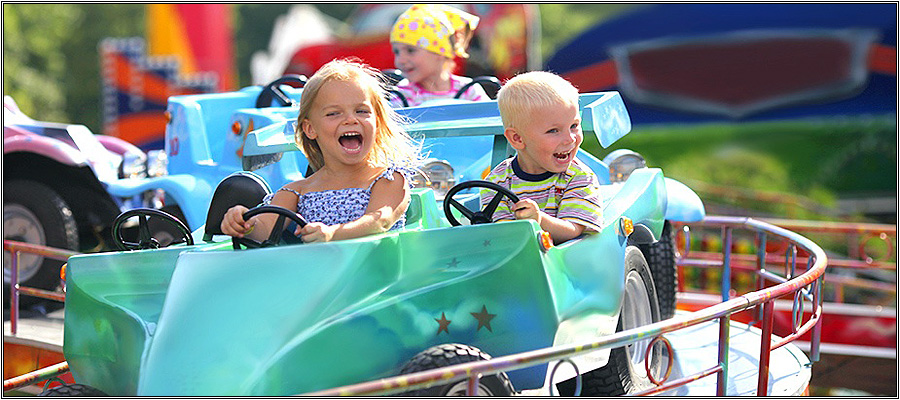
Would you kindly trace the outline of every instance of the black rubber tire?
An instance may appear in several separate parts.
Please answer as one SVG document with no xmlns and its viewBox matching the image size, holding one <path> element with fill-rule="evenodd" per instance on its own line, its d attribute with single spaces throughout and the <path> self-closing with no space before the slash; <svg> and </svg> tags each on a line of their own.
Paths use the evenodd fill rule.
<svg viewBox="0 0 900 400">
<path fill-rule="evenodd" d="M 647 245 L 638 245 L 647 261 L 654 280 L 660 311 L 661 319 L 668 319 L 674 316 L 676 308 L 677 279 L 676 250 L 675 240 L 671 222 L 666 220 L 658 242 Z"/>
<path fill-rule="evenodd" d="M 475 347 L 461 344 L 452 343 L 434 346 L 423 351 L 414 356 L 401 370 L 401 375 L 475 361 L 487 360 L 492 357 Z M 479 390 L 485 390 L 489 396 L 512 396 L 515 392 L 513 386 L 506 373 L 502 372 L 496 375 L 484 376 L 479 379 Z M 400 396 L 423 396 L 427 397 L 465 395 L 465 379 L 442 385 L 401 393 Z M 462 394 L 457 392 L 462 382 Z"/>
<path fill-rule="evenodd" d="M 63 385 L 48 389 L 40 393 L 38 396 L 82 397 L 106 397 L 108 395 L 100 390 L 87 385 L 77 384 L 72 384 L 70 385 Z"/>
<path fill-rule="evenodd" d="M 650 387 L 652 384 L 643 371 L 643 357 L 637 365 L 632 365 L 630 351 L 639 350 L 638 346 L 646 346 L 650 339 L 627 346 L 615 348 L 611 350 L 608 363 L 603 367 L 588 372 L 582 375 L 583 385 L 581 396 L 620 396 Z M 625 277 L 628 282 L 629 276 L 633 271 L 632 279 L 639 277 L 647 296 L 649 310 L 644 308 L 643 312 L 649 312 L 650 322 L 658 322 L 660 317 L 651 274 L 645 259 L 639 250 L 630 246 L 626 251 L 625 260 Z M 575 382 L 573 378 L 557 384 L 561 396 L 570 396 L 574 394 Z M 652 357 L 651 367 L 655 372 L 655 376 L 660 376 L 658 370 L 662 363 L 661 347 L 657 345 L 653 350 L 656 354 Z M 628 301 L 623 301 L 623 305 L 616 331 L 619 332 L 627 328 L 624 326 L 626 313 L 631 312 Z M 626 282 L 626 291 L 630 286 Z"/>
<path fill-rule="evenodd" d="M 168 246 L 174 241 L 182 238 L 182 232 L 175 226 L 159 218 L 148 218 L 147 223 L 152 237 L 157 239 L 161 248 Z M 163 206 L 160 210 L 173 216 L 189 227 L 186 218 L 180 208 L 175 204 Z"/>
<path fill-rule="evenodd" d="M 73 250 L 77 251 L 79 247 L 79 240 L 76 222 L 71 210 L 64 200 L 52 189 L 44 184 L 33 181 L 17 180 L 5 183 L 4 198 L 4 239 L 26 241 L 15 233 L 7 229 L 7 212 L 11 210 L 10 206 L 19 206 L 31 212 L 43 231 L 43 239 L 32 243 L 49 247 Z M 29 278 L 19 277 L 19 285 L 47 290 L 54 290 L 60 283 L 59 271 L 64 262 L 44 257 L 37 271 Z M 43 301 L 43 299 L 31 296 L 19 296 L 20 307 L 27 307 Z M 4 303 L 7 308 L 10 304 L 10 285 L 4 281 Z M 4 271 L 4 275 L 9 279 L 8 271 Z"/>
</svg>

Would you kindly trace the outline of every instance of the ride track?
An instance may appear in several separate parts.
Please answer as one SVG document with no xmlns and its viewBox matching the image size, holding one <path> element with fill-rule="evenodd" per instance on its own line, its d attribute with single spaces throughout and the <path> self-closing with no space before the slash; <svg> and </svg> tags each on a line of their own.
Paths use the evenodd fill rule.
<svg viewBox="0 0 900 400">
<path fill-rule="evenodd" d="M 567 362 L 573 357 L 581 356 L 600 349 L 619 347 L 640 342 L 648 346 L 665 345 L 670 355 L 664 377 L 650 377 L 657 386 L 636 394 L 649 395 L 687 386 L 707 376 L 716 375 L 716 396 L 735 395 L 725 389 L 735 390 L 733 381 L 742 374 L 731 374 L 729 356 L 733 348 L 731 338 L 742 335 L 731 335 L 733 315 L 746 310 L 755 310 L 760 317 L 761 330 L 756 391 L 750 395 L 765 396 L 772 393 L 770 362 L 772 352 L 794 341 L 806 333 L 811 333 L 810 361 L 815 362 L 819 359 L 819 344 L 821 336 L 822 298 L 822 285 L 828 260 L 826 254 L 817 244 L 794 232 L 751 218 L 709 216 L 702 221 L 703 226 L 721 227 L 724 246 L 722 261 L 722 302 L 690 313 L 679 313 L 673 318 L 637 328 L 626 330 L 588 342 L 562 345 L 410 374 L 361 383 L 304 394 L 315 396 L 359 395 L 387 395 L 467 379 L 467 394 L 475 393 L 480 377 L 556 361 Z M 756 277 L 761 289 L 733 298 L 729 297 L 732 260 L 730 243 L 734 229 L 748 229 L 757 235 L 763 243 L 770 237 L 790 242 L 784 261 L 785 276 L 776 273 L 764 246 L 760 246 L 756 262 Z M 705 323 L 718 324 L 717 358 L 714 364 L 668 381 L 672 370 L 673 354 L 678 355 L 680 350 L 664 335 Z M 62 362 L 4 381 L 4 392 L 57 377 L 69 371 L 68 362 Z M 783 338 L 773 337 L 775 300 L 787 296 L 793 297 L 793 321 L 790 335 Z M 51 249 L 5 241 L 3 247 L 17 257 L 19 253 L 26 252 L 65 256 L 61 251 L 56 253 Z M 798 387 L 788 389 L 793 394 L 808 393 L 809 373 L 802 373 L 812 365 L 800 362 L 797 366 L 800 373 L 791 375 L 805 378 Z M 18 295 L 17 291 L 47 298 L 57 296 L 33 291 L 13 285 L 13 299 Z M 813 311 L 808 320 L 804 321 L 802 312 L 804 301 L 811 301 Z M 797 250 L 807 251 L 806 266 L 798 268 Z M 710 264 L 711 260 L 693 260 L 700 263 Z M 582 384 L 577 378 L 576 393 Z M 766 287 L 767 281 L 777 284 Z M 17 313 L 13 312 L 11 317 L 18 319 Z M 683 258 L 680 263 L 691 262 Z"/>
</svg>

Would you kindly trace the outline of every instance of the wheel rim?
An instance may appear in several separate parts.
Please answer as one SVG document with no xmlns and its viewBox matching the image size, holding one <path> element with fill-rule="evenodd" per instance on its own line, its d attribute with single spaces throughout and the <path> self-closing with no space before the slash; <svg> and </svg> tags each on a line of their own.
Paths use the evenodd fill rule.
<svg viewBox="0 0 900 400">
<path fill-rule="evenodd" d="M 625 291 L 623 308 L 622 313 L 622 330 L 626 330 L 642 326 L 653 323 L 649 295 L 643 279 L 637 271 L 632 270 L 628 272 L 625 281 Z M 626 346 L 626 352 L 633 371 L 641 376 L 645 376 L 644 366 L 644 361 L 650 339 L 645 339 Z"/>
<path fill-rule="evenodd" d="M 467 396 L 466 392 L 467 388 L 467 380 L 463 380 L 454 384 L 450 387 L 446 393 L 446 396 Z M 494 396 L 493 392 L 479 380 L 476 396 Z"/>
<path fill-rule="evenodd" d="M 4 239 L 42 245 L 46 245 L 46 236 L 38 217 L 28 209 L 18 204 L 5 204 L 4 209 Z M 17 266 L 19 274 L 18 279 L 20 283 L 28 280 L 37 273 L 43 261 L 43 256 L 25 253 L 20 253 Z M 4 283 L 11 283 L 11 274 L 12 256 L 10 252 L 4 250 Z"/>
</svg>

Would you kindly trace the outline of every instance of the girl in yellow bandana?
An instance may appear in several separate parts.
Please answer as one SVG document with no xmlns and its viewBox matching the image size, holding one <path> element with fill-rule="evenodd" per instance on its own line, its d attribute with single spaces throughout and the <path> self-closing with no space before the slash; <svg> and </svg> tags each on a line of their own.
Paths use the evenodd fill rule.
<svg viewBox="0 0 900 400">
<path fill-rule="evenodd" d="M 471 82 L 470 78 L 454 75 L 455 57 L 467 58 L 466 49 L 480 18 L 450 6 L 435 4 L 416 4 L 401 15 L 393 26 L 390 37 L 396 67 L 402 71 L 405 77 L 395 86 L 404 96 L 409 106 L 416 106 L 430 100 L 453 98 L 464 85 Z M 482 87 L 476 83 L 460 96 L 461 99 L 473 101 L 489 100 Z M 396 106 L 402 106 L 402 101 L 398 98 L 394 98 L 391 103 Z"/>
</svg>

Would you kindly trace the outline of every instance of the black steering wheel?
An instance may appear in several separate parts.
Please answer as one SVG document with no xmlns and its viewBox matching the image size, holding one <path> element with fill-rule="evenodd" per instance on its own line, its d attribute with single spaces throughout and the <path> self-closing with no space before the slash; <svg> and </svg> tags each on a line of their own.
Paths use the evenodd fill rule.
<svg viewBox="0 0 900 400">
<path fill-rule="evenodd" d="M 295 105 L 295 101 L 288 96 L 284 92 L 280 87 L 283 84 L 295 84 L 302 88 L 307 82 L 307 77 L 303 75 L 291 74 L 277 79 L 266 85 L 262 90 L 256 100 L 256 108 L 270 107 L 274 98 L 280 106 L 291 106 Z"/>
<path fill-rule="evenodd" d="M 176 228 L 181 235 L 180 239 L 172 242 L 168 245 L 176 244 L 184 242 L 189 246 L 194 244 L 189 228 L 180 220 L 172 215 L 161 210 L 150 208 L 136 208 L 125 212 L 121 214 L 114 220 L 112 230 L 112 236 L 117 247 L 121 250 L 132 250 L 153 249 L 160 248 L 159 240 L 152 236 L 148 223 L 148 219 L 152 217 L 157 217 Z M 124 240 L 121 234 L 121 227 L 126 221 L 135 216 L 139 216 L 138 237 L 138 242 L 128 242 Z"/>
<path fill-rule="evenodd" d="M 382 79 L 386 84 L 391 86 L 395 85 L 399 82 L 404 79 L 403 75 L 401 70 L 397 69 L 386 69 L 381 71 Z"/>
<path fill-rule="evenodd" d="M 389 94 L 388 93 L 387 97 L 389 100 L 391 96 L 391 94 L 399 98 L 402 103 L 403 107 L 409 107 L 409 104 L 404 94 L 395 88 L 393 87 L 387 87 L 386 90 Z"/>
<path fill-rule="evenodd" d="M 392 95 L 396 96 L 402 103 L 403 107 L 409 107 L 408 101 L 403 93 L 396 89 L 396 84 L 404 79 L 402 72 L 398 69 L 386 69 L 381 71 L 381 79 L 383 82 L 387 92 L 386 97 L 389 101 Z"/>
<path fill-rule="evenodd" d="M 495 86 L 495 95 L 490 98 L 495 99 L 497 90 L 498 92 L 502 85 L 498 78 L 491 76 L 479 76 L 472 79 L 472 81 L 466 84 L 459 89 L 455 95 L 453 99 L 458 99 L 471 87 L 476 84 L 487 84 Z"/>
<path fill-rule="evenodd" d="M 267 213 L 273 213 L 279 215 L 267 239 L 262 242 L 258 242 L 252 239 L 244 238 L 232 237 L 234 249 L 239 250 L 241 244 L 247 248 L 259 248 L 275 246 L 279 244 L 281 239 L 285 218 L 289 218 L 301 228 L 306 225 L 306 221 L 298 214 L 280 206 L 266 205 L 260 205 L 245 212 L 242 216 L 245 221 L 256 215 Z"/>
<path fill-rule="evenodd" d="M 492 222 L 492 217 L 504 196 L 514 202 L 518 202 L 519 198 L 511 190 L 492 182 L 475 180 L 460 183 L 449 190 L 444 198 L 443 207 L 445 215 L 452 226 L 457 226 L 461 225 L 453 215 L 450 208 L 451 205 L 459 211 L 469 220 L 472 225 L 488 223 Z M 460 191 L 466 189 L 475 187 L 484 188 L 498 192 L 483 210 L 477 211 L 472 211 L 462 204 L 453 199 L 453 196 Z"/>
</svg>

